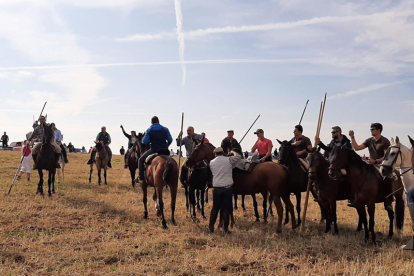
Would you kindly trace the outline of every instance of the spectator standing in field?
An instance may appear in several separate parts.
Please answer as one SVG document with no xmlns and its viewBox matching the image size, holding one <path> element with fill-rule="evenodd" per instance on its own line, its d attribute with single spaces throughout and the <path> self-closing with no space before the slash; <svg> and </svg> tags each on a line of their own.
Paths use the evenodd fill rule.
<svg viewBox="0 0 414 276">
<path fill-rule="evenodd" d="M 8 147 L 8 143 L 9 139 L 8 134 L 7 136 L 6 132 L 3 133 L 5 134 L 1 137 L 3 149 Z"/>
<path fill-rule="evenodd" d="M 120 154 L 123 155 L 125 155 L 125 150 L 123 146 L 122 146 L 120 150 Z"/>
<path fill-rule="evenodd" d="M 30 142 L 26 140 L 24 141 L 24 145 L 22 148 L 22 159 L 23 157 L 22 165 L 21 169 L 17 178 L 17 180 L 20 180 L 23 173 L 26 173 L 27 177 L 27 180 L 30 181 L 31 171 L 31 157 L 32 159 L 31 148 L 29 148 L 33 145 L 34 141 L 32 143 L 28 143 Z"/>
</svg>

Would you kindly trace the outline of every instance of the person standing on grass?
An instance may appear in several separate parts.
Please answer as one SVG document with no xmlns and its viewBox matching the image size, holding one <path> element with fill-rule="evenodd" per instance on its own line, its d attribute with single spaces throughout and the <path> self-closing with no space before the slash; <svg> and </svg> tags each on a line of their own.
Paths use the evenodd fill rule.
<svg viewBox="0 0 414 276">
<path fill-rule="evenodd" d="M 211 171 L 213 178 L 212 184 L 213 186 L 213 205 L 210 216 L 209 227 L 210 232 L 214 233 L 214 225 L 217 219 L 218 213 L 220 211 L 222 212 L 224 219 L 224 229 L 225 233 L 230 233 L 228 229 L 230 218 L 232 211 L 233 206 L 232 202 L 233 190 L 233 183 L 232 171 L 235 166 L 236 162 L 239 158 L 236 156 L 229 156 L 231 157 L 224 156 L 223 148 L 219 147 L 214 150 L 215 158 L 210 161 L 209 167 Z"/>
<path fill-rule="evenodd" d="M 26 173 L 27 175 L 27 180 L 30 181 L 31 171 L 31 160 L 32 156 L 30 147 L 33 146 L 34 141 L 33 140 L 30 144 L 29 141 L 25 140 L 24 143 L 24 147 L 22 147 L 22 159 L 23 157 L 22 165 L 21 169 L 17 178 L 17 180 L 20 180 L 23 173 Z"/>
<path fill-rule="evenodd" d="M 9 137 L 8 136 L 6 133 L 6 132 L 3 133 L 5 134 L 1 137 L 3 149 L 7 148 L 8 146 Z"/>
</svg>

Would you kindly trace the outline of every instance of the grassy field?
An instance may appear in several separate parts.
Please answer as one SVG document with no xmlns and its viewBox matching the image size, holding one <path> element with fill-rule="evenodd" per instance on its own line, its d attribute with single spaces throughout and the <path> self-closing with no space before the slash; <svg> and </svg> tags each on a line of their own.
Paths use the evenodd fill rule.
<svg viewBox="0 0 414 276">
<path fill-rule="evenodd" d="M 388 219 L 382 205 L 377 205 L 376 226 L 378 242 L 376 246 L 364 243 L 363 233 L 356 233 L 357 217 L 355 210 L 346 207 L 346 202 L 340 202 L 338 207 L 339 235 L 323 234 L 324 226 L 318 223 L 320 215 L 316 203 L 311 200 L 306 231 L 292 230 L 290 226 L 285 226 L 281 234 L 275 234 L 276 218 L 270 219 L 268 224 L 260 223 L 253 224 L 254 218 L 251 198 L 246 198 L 247 211 L 235 210 L 236 226 L 230 235 L 224 235 L 221 229 L 212 234 L 207 231 L 208 220 L 200 219 L 199 227 L 190 219 L 185 207 L 184 190 L 179 188 L 176 216 L 178 226 L 169 225 L 168 230 L 162 230 L 160 219 L 156 217 L 153 201 L 149 196 L 149 220 L 143 220 L 142 191 L 131 187 L 129 171 L 123 169 L 123 159 L 114 155 L 113 168 L 108 173 L 108 185 L 97 186 L 96 170 L 93 175 L 92 184 L 88 184 L 89 168 L 86 164 L 88 156 L 80 154 L 69 154 L 70 163 L 66 167 L 66 180 L 56 185 L 56 193 L 52 197 L 36 195 L 38 176 L 34 173 L 30 183 L 25 179 L 17 181 L 10 195 L 6 195 L 20 160 L 20 152 L 0 152 L 0 187 L 2 191 L 0 209 L 0 275 L 227 275 L 231 274 L 244 275 L 414 275 L 413 253 L 401 251 L 400 246 L 410 239 L 412 232 L 407 208 L 404 231 L 401 235 L 396 235 L 391 241 L 386 238 Z M 166 204 L 165 212 L 168 224 L 170 216 L 169 197 L 167 192 L 164 196 Z M 206 206 L 208 216 L 212 203 Z M 152 187 L 148 193 L 152 195 Z"/>
</svg>

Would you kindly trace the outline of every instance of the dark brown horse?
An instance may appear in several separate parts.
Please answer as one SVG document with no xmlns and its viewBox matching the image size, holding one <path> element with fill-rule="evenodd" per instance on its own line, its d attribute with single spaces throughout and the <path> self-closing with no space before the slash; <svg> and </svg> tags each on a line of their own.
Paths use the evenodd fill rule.
<svg viewBox="0 0 414 276">
<path fill-rule="evenodd" d="M 391 202 L 386 198 L 393 195 L 396 200 L 396 221 L 397 229 L 402 229 L 404 218 L 404 207 L 403 192 L 401 178 L 395 181 L 388 179 L 383 179 L 374 167 L 367 164 L 361 158 L 355 151 L 347 148 L 344 146 L 340 147 L 335 147 L 331 153 L 330 158 L 330 165 L 329 174 L 332 178 L 337 179 L 342 175 L 341 169 L 345 169 L 347 179 L 352 188 L 355 198 L 355 207 L 357 210 L 359 218 L 364 226 L 365 234 L 365 241 L 369 241 L 369 232 L 371 232 L 371 237 L 374 244 L 376 239 L 374 228 L 375 224 L 375 203 L 384 202 L 384 206 L 388 213 L 389 221 L 390 219 L 388 237 L 391 238 L 393 234 L 394 211 L 392 205 L 385 202 Z M 389 196 L 387 192 L 386 185 L 392 185 L 392 192 Z M 369 219 L 369 229 L 367 226 L 367 219 L 365 205 L 368 209 Z"/>
<path fill-rule="evenodd" d="M 138 155 L 137 150 L 138 146 L 136 143 L 131 147 L 128 162 L 128 166 L 130 173 L 132 182 L 132 186 L 135 187 L 135 179 L 136 171 L 138 168 Z"/>
<path fill-rule="evenodd" d="M 195 165 L 195 166 L 189 169 L 187 177 L 188 178 L 186 183 L 189 183 L 185 186 L 186 204 L 187 208 L 190 209 L 190 213 L 192 213 L 193 218 L 196 218 L 196 206 L 200 210 L 203 218 L 205 218 L 205 214 L 204 209 L 205 203 L 204 196 L 209 179 L 208 166 L 207 160 L 203 160 Z"/>
<path fill-rule="evenodd" d="M 289 177 L 287 170 L 282 166 L 272 162 L 264 162 L 256 165 L 251 172 L 249 172 L 238 170 L 233 170 L 233 178 L 234 182 L 233 187 L 233 191 L 235 194 L 246 195 L 261 193 L 266 199 L 269 191 L 277 208 L 278 218 L 277 232 L 280 233 L 282 231 L 283 207 L 281 200 L 283 200 L 292 217 L 292 228 L 296 228 L 296 221 L 293 207 L 286 189 L 288 185 Z M 209 143 L 201 143 L 200 145 L 196 146 L 186 162 L 188 167 L 191 167 L 203 160 L 207 160 L 210 161 L 215 158 L 213 151 L 215 147 Z M 267 200 L 264 200 L 264 219 L 268 215 L 266 214 Z"/>
<path fill-rule="evenodd" d="M 171 224 L 176 225 L 175 216 L 175 211 L 178 183 L 178 177 L 179 171 L 177 162 L 172 157 L 165 155 L 159 155 L 152 159 L 151 163 L 146 165 L 144 182 L 141 187 L 143 192 L 143 201 L 145 210 L 144 213 L 144 218 L 148 219 L 147 198 L 147 187 L 154 187 L 154 191 L 153 198 L 157 212 L 157 216 L 161 216 L 163 229 L 167 229 L 167 224 L 164 215 L 163 188 L 168 186 L 170 188 L 171 198 Z M 138 136 L 137 149 L 137 153 L 140 158 L 147 149 L 142 143 L 143 134 L 139 133 Z M 170 154 L 167 148 L 166 151 Z"/>
<path fill-rule="evenodd" d="M 321 153 L 315 149 L 314 147 L 308 157 L 309 161 L 309 177 L 314 183 L 313 189 L 318 198 L 318 202 L 321 207 L 322 213 L 326 220 L 326 226 L 325 233 L 331 232 L 331 224 L 334 223 L 334 235 L 339 232 L 337 225 L 337 208 L 336 201 L 344 200 L 348 199 L 348 185 L 347 181 L 335 180 L 328 176 L 329 163 Z M 362 230 L 362 225 L 359 223 L 358 229 Z"/>
<path fill-rule="evenodd" d="M 55 187 L 54 187 L 56 171 L 56 159 L 55 161 L 56 156 L 54 146 L 51 144 L 53 136 L 53 129 L 47 124 L 44 128 L 44 134 L 41 146 L 36 157 L 35 161 L 39 176 L 39 180 L 37 192 L 43 195 L 43 182 L 44 184 L 43 175 L 43 170 L 49 171 L 48 178 L 48 195 L 51 196 L 53 191 L 55 194 Z"/>
<path fill-rule="evenodd" d="M 301 196 L 302 192 L 306 192 L 308 183 L 308 172 L 304 170 L 303 166 L 293 147 L 290 142 L 277 140 L 281 146 L 280 145 L 279 152 L 279 163 L 288 167 L 290 176 L 290 185 L 287 192 L 294 194 L 296 197 L 296 208 L 298 216 L 298 225 L 302 224 L 301 223 L 300 212 L 301 214 Z M 288 214 L 286 214 L 285 223 L 286 225 L 289 220 Z M 322 209 L 321 210 L 321 221 L 324 219 Z M 311 190 L 313 197 L 316 198 L 316 196 L 313 192 L 313 190 Z"/>
</svg>

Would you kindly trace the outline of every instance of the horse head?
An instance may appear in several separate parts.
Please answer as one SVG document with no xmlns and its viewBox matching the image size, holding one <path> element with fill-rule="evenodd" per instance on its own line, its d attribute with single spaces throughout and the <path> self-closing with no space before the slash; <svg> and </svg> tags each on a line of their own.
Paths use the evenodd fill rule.
<svg viewBox="0 0 414 276">
<path fill-rule="evenodd" d="M 54 132 L 50 125 L 46 124 L 48 125 L 44 125 L 44 134 L 42 142 L 44 144 L 50 144 L 52 141 L 54 134 Z"/>
<path fill-rule="evenodd" d="M 309 164 L 308 175 L 311 180 L 316 180 L 317 176 L 317 173 L 322 169 L 326 169 L 328 166 L 328 164 L 324 157 L 319 151 L 319 149 L 315 148 L 313 148 L 309 154 L 307 158 L 308 158 Z"/>
<path fill-rule="evenodd" d="M 294 160 L 298 158 L 296 155 L 296 153 L 292 145 L 289 141 L 285 140 L 282 143 L 281 141 L 277 139 L 277 140 L 281 146 L 280 145 L 279 152 L 279 163 L 286 166 L 290 166 Z"/>
<path fill-rule="evenodd" d="M 412 151 L 401 143 L 400 142 L 398 135 L 395 140 L 391 138 L 391 146 L 387 150 L 382 163 L 381 164 L 380 172 L 383 177 L 392 177 L 392 172 L 396 167 L 405 168 L 412 168 L 411 158 L 412 160 Z"/>
<path fill-rule="evenodd" d="M 142 154 L 146 151 L 146 147 L 142 142 L 143 139 L 145 135 L 145 133 L 141 133 L 141 132 L 135 137 L 137 137 L 136 142 L 137 147 L 136 149 L 138 157 L 142 156 Z"/>
<path fill-rule="evenodd" d="M 98 152 L 100 152 L 104 147 L 103 142 L 101 141 L 97 142 L 95 142 L 96 146 L 97 153 Z"/>
<path fill-rule="evenodd" d="M 413 148 L 414 148 L 414 140 L 408 135 L 409 140 Z"/>
<path fill-rule="evenodd" d="M 198 163 L 204 160 L 210 161 L 215 158 L 213 151 L 215 147 L 211 144 L 210 143 L 206 143 L 206 145 L 203 141 L 196 145 L 193 149 L 193 150 L 190 155 L 187 159 L 185 163 L 185 164 L 188 168 L 192 168 L 193 167 Z"/>
<path fill-rule="evenodd" d="M 331 153 L 329 157 L 329 162 L 330 164 L 329 169 L 329 173 L 328 171 L 329 176 L 335 180 L 340 179 L 338 178 L 342 175 L 341 170 L 341 169 L 345 168 L 348 162 L 348 157 L 346 145 L 341 145 L 343 146 L 335 146 L 331 151 Z"/>
</svg>

